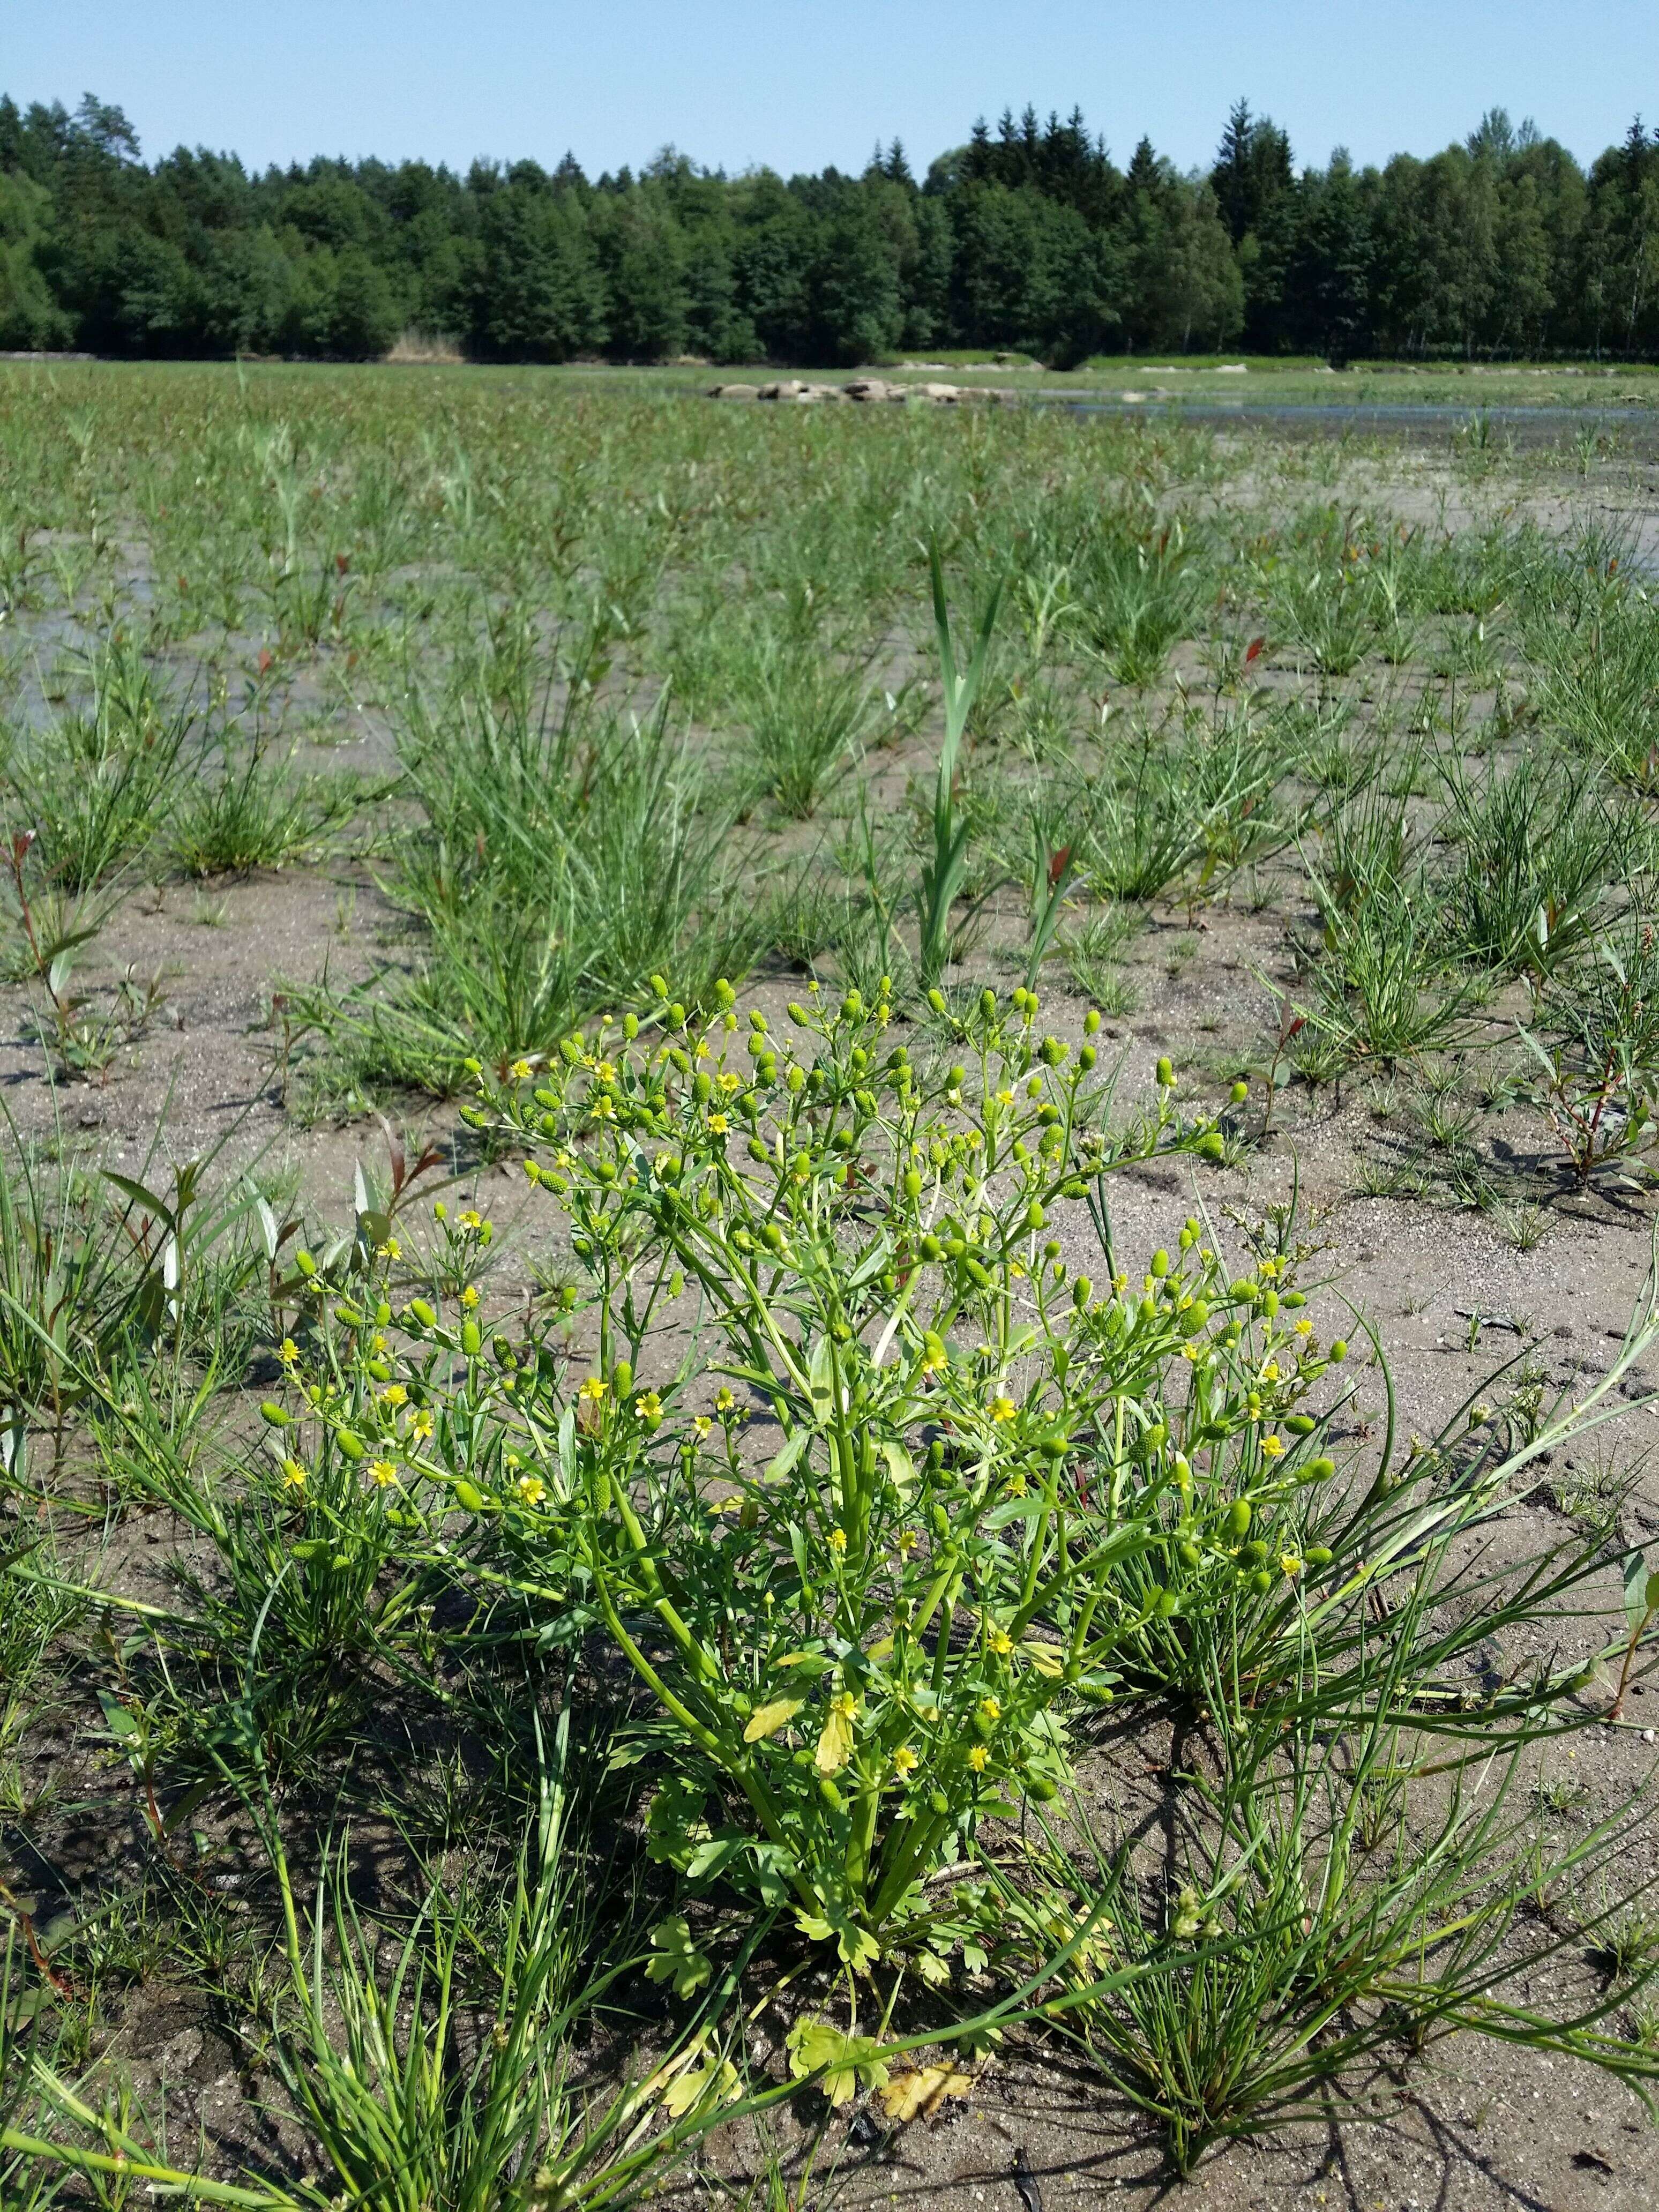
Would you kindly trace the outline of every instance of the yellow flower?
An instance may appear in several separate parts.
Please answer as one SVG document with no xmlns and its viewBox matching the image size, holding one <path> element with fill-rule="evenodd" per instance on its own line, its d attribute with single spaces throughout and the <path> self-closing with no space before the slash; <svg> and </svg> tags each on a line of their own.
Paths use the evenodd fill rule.
<svg viewBox="0 0 1659 2212">
<path fill-rule="evenodd" d="M 831 1550 L 839 1555 L 845 1553 L 848 1540 L 845 1532 L 837 1527 L 830 1532 L 829 1541 Z"/>
<path fill-rule="evenodd" d="M 1017 1408 L 1013 1401 L 1005 1395 L 998 1395 L 993 1399 L 988 1408 L 991 1419 L 995 1423 L 1005 1423 L 1015 1418 Z"/>
<path fill-rule="evenodd" d="M 1304 1563 L 1301 1557 L 1294 1553 L 1287 1553 L 1280 1556 L 1279 1563 L 1281 1572 L 1288 1578 L 1293 1578 L 1302 1572 Z"/>
<path fill-rule="evenodd" d="M 742 1088 L 742 1079 L 734 1072 L 727 1071 L 722 1073 L 718 1079 L 719 1087 L 729 1097 L 733 1096 Z"/>
<path fill-rule="evenodd" d="M 299 1348 L 293 1340 L 285 1337 L 279 1349 L 279 1358 L 285 1366 L 293 1364 L 299 1358 Z"/>
<path fill-rule="evenodd" d="M 1006 1656 L 1012 1650 L 1012 1640 L 1001 1628 L 993 1628 L 988 1639 L 990 1650 L 998 1656 Z"/>
<path fill-rule="evenodd" d="M 1259 1266 L 1258 1272 L 1262 1279 L 1270 1281 L 1276 1278 L 1279 1273 L 1279 1264 L 1275 1261 L 1270 1258 L 1262 1260 Z"/>
<path fill-rule="evenodd" d="M 600 1060 L 596 1065 L 594 1072 L 597 1079 L 601 1084 L 609 1084 L 615 1080 L 617 1072 L 614 1064 L 607 1060 Z"/>
<path fill-rule="evenodd" d="M 711 1048 L 707 1037 L 699 1042 L 696 1048 L 695 1056 L 699 1060 L 706 1059 L 710 1055 Z"/>
<path fill-rule="evenodd" d="M 533 1507 L 538 1504 L 545 1495 L 545 1484 L 537 1476 L 526 1474 L 520 1477 L 516 1485 L 518 1495 L 526 1505 Z"/>
<path fill-rule="evenodd" d="M 896 1772 L 902 1778 L 906 1777 L 915 1770 L 919 1764 L 918 1755 L 908 1744 L 897 1747 L 893 1755 L 893 1764 Z"/>
<path fill-rule="evenodd" d="M 384 1405 L 394 1409 L 402 1406 L 407 1401 L 408 1394 L 405 1387 L 398 1383 L 388 1384 L 379 1395 L 380 1402 Z"/>
<path fill-rule="evenodd" d="M 471 1310 L 476 1308 L 479 1302 L 479 1292 L 476 1285 L 469 1285 L 465 1287 L 460 1294 L 460 1304 L 465 1309 Z"/>
<path fill-rule="evenodd" d="M 918 1540 L 917 1533 L 913 1529 L 901 1530 L 896 1539 L 896 1547 L 902 1557 L 906 1557 L 915 1547 Z"/>
<path fill-rule="evenodd" d="M 608 1384 L 599 1376 L 589 1376 L 580 1384 L 578 1396 L 596 1405 L 602 1401 L 607 1394 Z"/>
<path fill-rule="evenodd" d="M 711 1431 L 713 1424 L 709 1417 L 703 1415 L 695 1417 L 693 1426 L 699 1439 L 706 1438 Z"/>
<path fill-rule="evenodd" d="M 615 1106 L 608 1094 L 602 1092 L 592 1103 L 592 1111 L 594 1118 L 605 1121 L 615 1120 Z"/>
<path fill-rule="evenodd" d="M 967 1762 L 975 1772 L 981 1772 L 988 1761 L 988 1754 L 987 1747 L 982 1744 L 975 1744 L 967 1753 Z"/>
<path fill-rule="evenodd" d="M 1000 1718 L 1002 1711 L 999 1700 L 994 1696 L 988 1695 L 979 1702 L 978 1712 L 988 1723 L 994 1723 Z"/>
<path fill-rule="evenodd" d="M 711 1133 L 717 1135 L 723 1135 L 727 1133 L 729 1125 L 727 1118 L 724 1114 L 717 1112 L 708 1115 L 707 1125 Z"/>
<path fill-rule="evenodd" d="M 371 1462 L 368 1469 L 369 1478 L 377 1488 L 383 1488 L 395 1481 L 397 1471 L 395 1463 L 389 1459 L 382 1457 Z"/>
<path fill-rule="evenodd" d="M 418 1441 L 425 1441 L 430 1437 L 434 1430 L 434 1418 L 428 1411 L 419 1410 L 413 1416 L 410 1425 L 412 1436 Z"/>
<path fill-rule="evenodd" d="M 1009 1477 L 1006 1487 L 1008 1495 L 1017 1498 L 1025 1496 L 1027 1489 L 1027 1481 L 1024 1473 L 1018 1470 Z"/>
<path fill-rule="evenodd" d="M 1297 1322 L 1294 1326 L 1296 1334 L 1304 1338 L 1310 1336 L 1313 1331 L 1313 1322 L 1304 1317 Z"/>
<path fill-rule="evenodd" d="M 634 1407 L 635 1416 L 644 1423 L 653 1425 L 660 1419 L 662 1412 L 661 1400 L 655 1391 L 647 1391 L 635 1399 Z"/>
<path fill-rule="evenodd" d="M 1271 1384 L 1278 1382 L 1280 1378 L 1280 1371 L 1276 1361 L 1269 1360 L 1263 1366 L 1260 1378 L 1262 1382 Z"/>
<path fill-rule="evenodd" d="M 465 1229 L 476 1231 L 481 1228 L 483 1224 L 482 1215 L 475 1209 L 466 1209 L 459 1217 L 460 1224 Z"/>
<path fill-rule="evenodd" d="M 1012 1107 L 1016 1101 L 1012 1089 L 1005 1088 L 998 1091 L 994 1095 L 996 1103 L 1006 1107 Z"/>
<path fill-rule="evenodd" d="M 514 1061 L 509 1069 L 509 1076 L 514 1082 L 523 1082 L 530 1078 L 532 1072 L 531 1063 L 520 1057 Z"/>
<path fill-rule="evenodd" d="M 307 1470 L 293 1459 L 284 1459 L 282 1465 L 283 1487 L 302 1494 L 306 1489 L 307 1479 Z"/>
<path fill-rule="evenodd" d="M 1261 1449 L 1264 1455 L 1271 1458 L 1275 1458 L 1284 1453 L 1285 1446 L 1281 1439 L 1276 1435 L 1269 1435 L 1261 1440 Z"/>
<path fill-rule="evenodd" d="M 401 1255 L 401 1248 L 398 1239 L 389 1236 L 376 1249 L 377 1255 L 396 1261 Z"/>
<path fill-rule="evenodd" d="M 733 1410 L 736 1401 L 729 1388 L 722 1386 L 717 1394 L 716 1408 L 720 1414 L 727 1414 Z"/>
</svg>

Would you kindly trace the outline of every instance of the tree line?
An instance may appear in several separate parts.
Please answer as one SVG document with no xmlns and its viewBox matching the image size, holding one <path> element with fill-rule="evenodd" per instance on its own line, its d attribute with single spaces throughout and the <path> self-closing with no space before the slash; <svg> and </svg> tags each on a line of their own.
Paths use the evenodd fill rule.
<svg viewBox="0 0 1659 2212">
<path fill-rule="evenodd" d="M 1005 113 L 915 176 L 900 143 L 879 147 L 861 173 L 711 173 L 669 149 L 643 168 L 589 179 L 574 161 L 447 167 L 323 159 L 251 173 L 234 155 L 181 148 L 148 165 L 122 110 L 87 95 L 76 110 L 0 99 L 0 346 L 152 356 L 379 357 L 406 328 L 447 335 L 475 358 L 504 361 L 711 359 L 830 365 L 952 347 L 1010 349 L 1068 367 L 1097 352 L 1243 349 L 1329 356 L 1659 356 L 1659 137 L 1638 122 L 1586 170 L 1559 143 L 1493 109 L 1462 145 L 1362 168 L 1339 149 L 1324 166 L 1297 167 L 1285 131 L 1238 103 L 1208 171 L 1182 172 L 1143 139 L 1122 169 L 1081 118 Z"/>
</svg>

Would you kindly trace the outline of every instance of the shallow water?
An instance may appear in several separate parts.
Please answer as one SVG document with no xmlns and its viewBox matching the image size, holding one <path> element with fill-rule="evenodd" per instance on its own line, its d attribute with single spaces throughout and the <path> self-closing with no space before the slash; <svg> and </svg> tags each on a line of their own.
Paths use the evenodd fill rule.
<svg viewBox="0 0 1659 2212">
<path fill-rule="evenodd" d="M 1561 431 L 1588 428 L 1614 435 L 1621 450 L 1659 453 L 1659 410 L 1642 406 L 1584 407 L 1553 404 L 1500 404 L 1475 407 L 1439 403 L 1308 402 L 1188 398 L 1177 393 L 1133 400 L 1115 396 L 1033 393 L 1033 401 L 1085 415 L 1168 415 L 1191 422 L 1235 422 L 1315 433 L 1445 431 L 1467 432 L 1480 422 L 1519 444 L 1557 443 Z"/>
</svg>

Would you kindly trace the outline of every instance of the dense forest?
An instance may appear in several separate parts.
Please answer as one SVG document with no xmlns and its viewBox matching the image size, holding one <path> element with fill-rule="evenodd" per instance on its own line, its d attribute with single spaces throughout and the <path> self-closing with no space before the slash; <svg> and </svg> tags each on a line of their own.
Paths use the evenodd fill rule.
<svg viewBox="0 0 1659 2212">
<path fill-rule="evenodd" d="M 325 159 L 251 174 L 234 155 L 181 149 L 147 166 L 123 111 L 88 95 L 76 110 L 0 100 L 0 348 L 81 348 L 113 355 L 377 357 L 406 329 L 443 334 L 481 360 L 669 359 L 832 364 L 952 346 L 1020 349 L 1060 366 L 1102 351 L 1241 349 L 1329 356 L 1659 356 L 1659 138 L 1638 122 L 1586 172 L 1561 145 L 1495 109 L 1462 145 L 1362 169 L 1339 149 L 1324 167 L 1297 167 L 1285 131 L 1238 104 L 1208 172 L 1182 173 L 1142 140 L 1124 170 L 1081 118 L 1006 114 L 915 176 L 899 143 L 879 147 L 861 174 L 712 173 L 670 149 L 642 169 L 590 179 L 568 155 L 550 173 L 532 161 L 448 167 Z"/>
</svg>

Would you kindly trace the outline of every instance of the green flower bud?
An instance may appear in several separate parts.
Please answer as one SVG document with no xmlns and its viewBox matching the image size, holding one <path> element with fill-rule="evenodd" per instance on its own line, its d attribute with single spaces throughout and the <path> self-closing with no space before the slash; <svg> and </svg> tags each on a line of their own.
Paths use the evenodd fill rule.
<svg viewBox="0 0 1659 2212">
<path fill-rule="evenodd" d="M 1235 1540 L 1242 1539 L 1248 1534 L 1252 1516 L 1252 1507 L 1248 1498 L 1238 1498 L 1232 1502 L 1228 1510 L 1225 1525 L 1228 1534 Z"/>
<path fill-rule="evenodd" d="M 617 1362 L 612 1371 L 613 1386 L 618 1397 L 623 1396 L 632 1389 L 634 1382 L 634 1370 L 629 1361 L 623 1359 Z"/>
<path fill-rule="evenodd" d="M 1161 1090 L 1173 1087 L 1175 1079 L 1172 1063 L 1168 1056 L 1161 1056 L 1158 1060 L 1156 1071 L 1157 1082 Z"/>
<path fill-rule="evenodd" d="M 261 1405 L 260 1411 L 263 1419 L 272 1427 L 283 1428 L 293 1425 L 294 1417 L 273 1401 L 267 1401 Z"/>
<path fill-rule="evenodd" d="M 1170 1266 L 1170 1255 L 1165 1249 L 1160 1248 L 1152 1255 L 1149 1271 L 1154 1278 L 1160 1280 L 1168 1277 Z"/>
<path fill-rule="evenodd" d="M 1345 1340 L 1338 1339 L 1334 1340 L 1329 1349 L 1329 1358 L 1332 1364 L 1340 1364 L 1345 1361 L 1348 1354 L 1348 1346 Z"/>
<path fill-rule="evenodd" d="M 476 1322 L 469 1318 L 463 1322 L 460 1332 L 461 1349 L 468 1358 L 477 1358 L 482 1351 L 482 1334 Z"/>
<path fill-rule="evenodd" d="M 1091 1299 L 1093 1288 L 1091 1279 L 1086 1275 L 1079 1275 L 1073 1281 L 1072 1293 L 1073 1305 L 1080 1310 L 1087 1306 Z"/>
<path fill-rule="evenodd" d="M 343 1428 L 335 1431 L 335 1439 L 338 1449 L 346 1458 L 355 1463 L 364 1458 L 366 1448 L 362 1439 L 352 1431 Z"/>
<path fill-rule="evenodd" d="M 1231 1087 L 1230 1096 L 1231 1103 L 1237 1105 L 1244 1103 L 1249 1097 L 1249 1085 L 1247 1081 L 1241 1079 L 1235 1082 Z"/>
</svg>

